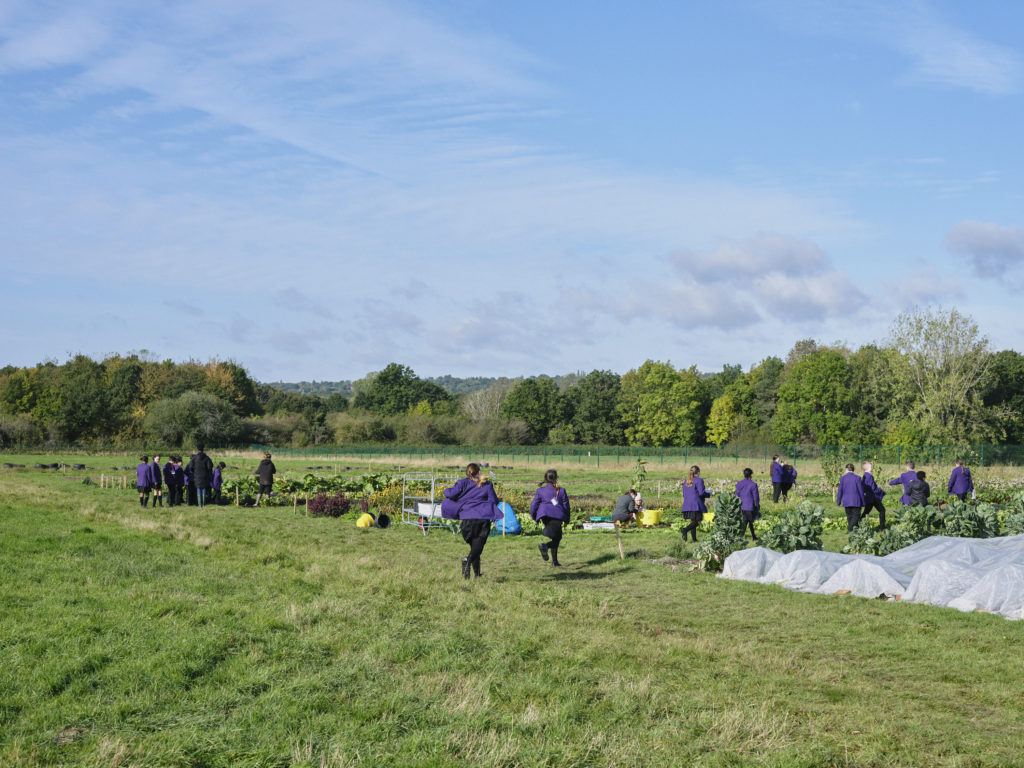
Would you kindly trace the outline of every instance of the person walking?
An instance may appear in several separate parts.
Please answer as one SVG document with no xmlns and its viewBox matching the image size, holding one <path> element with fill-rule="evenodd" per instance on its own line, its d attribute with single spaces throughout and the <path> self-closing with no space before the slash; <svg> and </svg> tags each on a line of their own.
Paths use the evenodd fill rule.
<svg viewBox="0 0 1024 768">
<path fill-rule="evenodd" d="M 962 458 L 955 459 L 955 466 L 951 473 L 947 486 L 947 492 L 962 501 L 966 501 L 968 493 L 972 494 L 973 499 L 974 486 L 972 477 L 969 468 L 965 467 Z"/>
<path fill-rule="evenodd" d="M 545 472 L 543 481 L 536 491 L 530 506 L 530 515 L 537 522 L 545 524 L 542 533 L 550 541 L 538 545 L 542 559 L 548 562 L 549 556 L 553 566 L 557 567 L 561 565 L 558 560 L 558 552 L 563 533 L 563 525 L 570 521 L 570 508 L 569 499 L 565 490 L 559 486 L 557 470 L 550 469 Z"/>
<path fill-rule="evenodd" d="M 492 522 L 502 516 L 497 506 L 497 499 L 492 483 L 480 474 L 480 466 L 476 463 L 468 463 L 465 469 L 465 477 L 443 491 L 444 497 L 455 506 L 454 519 L 460 519 L 460 531 L 464 540 L 470 547 L 469 554 L 461 559 L 461 571 L 464 578 L 469 579 L 471 570 L 476 578 L 481 577 L 481 556 L 489 534 Z"/>
<path fill-rule="evenodd" d="M 196 490 L 196 496 L 197 506 L 201 508 L 205 506 L 213 475 L 213 461 L 204 453 L 204 446 L 201 444 L 196 446 L 196 452 L 190 457 L 189 468 L 191 472 L 192 482 Z"/>
<path fill-rule="evenodd" d="M 624 526 L 633 519 L 637 511 L 636 499 L 637 495 L 637 490 L 631 489 L 627 492 L 619 497 L 613 509 L 612 518 L 613 523 Z"/>
<path fill-rule="evenodd" d="M 930 486 L 926 481 L 926 473 L 923 471 L 917 471 L 915 480 L 909 483 L 907 493 L 910 506 L 918 505 L 923 506 L 927 506 L 929 502 L 930 492 Z"/>
<path fill-rule="evenodd" d="M 223 482 L 223 471 L 226 467 L 225 462 L 221 461 L 216 466 L 213 473 L 211 484 L 211 494 L 209 500 L 211 504 L 220 504 L 221 490 Z"/>
<path fill-rule="evenodd" d="M 782 491 L 782 487 L 784 471 L 783 464 L 779 455 L 773 455 L 773 459 L 771 467 L 771 480 L 773 488 L 773 493 L 772 497 L 773 503 L 778 503 Z"/>
<path fill-rule="evenodd" d="M 272 461 L 270 452 L 264 452 L 264 457 L 259 464 L 255 473 L 258 477 L 259 491 L 254 506 L 258 506 L 264 495 L 269 497 L 272 491 L 274 476 L 276 472 L 276 468 Z"/>
<path fill-rule="evenodd" d="M 153 496 L 153 507 L 159 506 L 163 507 L 162 475 L 159 460 L 160 456 L 154 456 L 149 468 L 150 474 L 150 484 Z"/>
<path fill-rule="evenodd" d="M 899 477 L 889 482 L 889 486 L 902 485 L 904 492 L 900 499 L 900 503 L 908 506 L 912 504 L 909 495 L 909 488 L 910 484 L 918 479 L 914 461 L 908 461 L 905 466 L 907 470 Z"/>
<path fill-rule="evenodd" d="M 886 510 L 882 500 L 887 493 L 878 486 L 872 474 L 873 466 L 871 462 L 862 462 L 862 473 L 861 481 L 864 499 L 864 504 L 861 519 L 865 518 L 874 508 L 878 511 L 879 523 L 879 530 L 886 530 Z"/>
<path fill-rule="evenodd" d="M 737 482 L 734 494 L 740 499 L 744 528 L 749 527 L 753 541 L 758 541 L 754 527 L 754 521 L 761 517 L 760 508 L 759 489 L 756 482 L 752 480 L 753 472 L 752 468 L 744 468 L 743 473 L 743 479 Z"/>
<path fill-rule="evenodd" d="M 861 518 L 861 510 L 864 505 L 864 495 L 862 483 L 862 479 L 855 474 L 855 466 L 851 463 L 847 463 L 845 472 L 840 478 L 837 490 L 837 505 L 845 509 L 847 521 L 847 532 L 850 532 L 859 525 Z"/>
<path fill-rule="evenodd" d="M 796 482 L 797 472 L 794 465 L 788 462 L 783 464 L 781 490 L 782 499 L 783 503 L 788 503 L 788 494 Z"/>
<path fill-rule="evenodd" d="M 137 489 L 139 493 L 140 506 L 144 507 L 148 506 L 151 482 L 149 460 L 147 455 L 140 458 L 140 463 L 137 467 Z"/>
<path fill-rule="evenodd" d="M 711 495 L 706 491 L 704 483 L 700 476 L 700 468 L 695 465 L 690 468 L 688 476 L 683 485 L 683 501 L 681 511 L 685 519 L 691 522 L 681 529 L 683 540 L 687 540 L 687 534 L 692 534 L 692 541 L 697 542 L 696 530 L 703 518 L 703 514 L 707 512 L 705 499 Z"/>
</svg>

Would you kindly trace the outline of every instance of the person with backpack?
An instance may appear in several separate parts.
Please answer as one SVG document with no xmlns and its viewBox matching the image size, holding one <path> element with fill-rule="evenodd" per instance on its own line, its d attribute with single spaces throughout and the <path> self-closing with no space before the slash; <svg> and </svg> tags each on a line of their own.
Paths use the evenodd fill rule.
<svg viewBox="0 0 1024 768">
<path fill-rule="evenodd" d="M 683 482 L 683 500 L 681 511 L 684 518 L 691 522 L 680 530 L 685 542 L 688 534 L 692 534 L 693 542 L 697 541 L 696 530 L 707 510 L 705 500 L 711 495 L 705 489 L 704 483 L 700 476 L 700 468 L 695 465 L 690 468 L 687 479 Z"/>
<path fill-rule="evenodd" d="M 205 506 L 213 475 L 213 461 L 204 453 L 204 447 L 201 443 L 190 458 L 188 467 L 191 472 L 192 483 L 196 490 L 196 505 L 201 508 Z"/>
<path fill-rule="evenodd" d="M 549 541 L 538 545 L 542 559 L 548 562 L 549 554 L 552 565 L 557 567 L 561 565 L 558 560 L 558 552 L 563 533 L 562 526 L 570 521 L 570 506 L 566 491 L 559 486 L 557 470 L 549 469 L 534 496 L 530 506 L 530 515 L 535 521 L 545 524 L 542 533 Z"/>
<path fill-rule="evenodd" d="M 258 506 L 264 495 L 268 497 L 271 495 L 276 467 L 272 461 L 270 452 L 264 452 L 264 458 L 262 459 L 255 472 L 258 477 L 259 488 L 256 500 L 253 506 Z"/>
<path fill-rule="evenodd" d="M 151 483 L 150 468 L 148 456 L 142 456 L 140 462 L 137 468 L 137 489 L 139 493 L 140 506 L 147 507 L 151 488 Z"/>
<path fill-rule="evenodd" d="M 443 507 L 451 508 L 451 512 L 445 515 L 460 520 L 460 531 L 464 540 L 470 547 L 469 554 L 461 559 L 461 571 L 463 578 L 469 579 L 471 570 L 475 578 L 481 577 L 481 555 L 488 538 L 492 522 L 502 516 L 497 506 L 498 502 L 493 486 L 489 480 L 481 475 L 479 465 L 475 463 L 468 463 L 465 470 L 467 476 L 442 492 L 447 502 Z"/>
<path fill-rule="evenodd" d="M 736 483 L 735 494 L 741 501 L 741 507 L 744 531 L 748 525 L 753 541 L 758 541 L 754 527 L 754 521 L 761 517 L 760 508 L 759 489 L 756 482 L 752 480 L 753 472 L 752 468 L 744 468 L 743 473 L 743 479 Z"/>
</svg>

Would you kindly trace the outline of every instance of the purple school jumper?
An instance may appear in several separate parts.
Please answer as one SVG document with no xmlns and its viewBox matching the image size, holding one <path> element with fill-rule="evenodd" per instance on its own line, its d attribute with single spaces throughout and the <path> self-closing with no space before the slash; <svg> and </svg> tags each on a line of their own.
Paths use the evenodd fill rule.
<svg viewBox="0 0 1024 768">
<path fill-rule="evenodd" d="M 150 466 L 148 463 L 140 463 L 137 467 L 137 489 L 145 489 L 151 487 Z"/>
<path fill-rule="evenodd" d="M 220 490 L 222 486 L 222 478 L 221 469 L 218 467 L 214 469 L 212 482 L 212 486 L 211 486 L 213 490 Z"/>
<path fill-rule="evenodd" d="M 948 482 L 947 488 L 947 492 L 956 496 L 960 496 L 968 493 L 974 490 L 973 482 L 969 468 L 957 466 L 953 469 Z"/>
<path fill-rule="evenodd" d="M 784 472 L 783 466 L 779 461 L 774 461 L 771 468 L 771 481 L 774 483 L 779 483 L 783 482 Z"/>
<path fill-rule="evenodd" d="M 683 502 L 681 510 L 685 519 L 699 521 L 703 520 L 703 515 L 707 510 L 704 500 L 709 494 L 705 490 L 705 486 L 703 480 L 699 477 L 694 477 L 692 487 L 683 483 Z"/>
<path fill-rule="evenodd" d="M 568 522 L 570 518 L 570 508 L 568 496 L 564 488 L 560 488 L 556 491 L 553 485 L 545 484 L 536 491 L 530 506 L 530 515 L 535 521 L 540 522 L 542 517 L 548 517 Z"/>
<path fill-rule="evenodd" d="M 876 502 L 881 502 L 886 492 L 879 487 L 870 472 L 864 472 L 862 479 L 862 487 L 865 506 L 874 504 Z"/>
<path fill-rule="evenodd" d="M 760 505 L 759 498 L 759 490 L 756 482 L 751 479 L 744 479 L 737 482 L 735 490 L 735 494 L 741 501 L 741 511 L 754 512 L 756 517 L 760 517 L 759 510 Z"/>
<path fill-rule="evenodd" d="M 890 481 L 889 485 L 892 486 L 902 484 L 904 492 L 900 500 L 900 503 L 910 506 L 912 503 L 908 495 L 909 484 L 917 479 L 916 471 L 912 470 L 908 470 L 895 480 Z"/>
<path fill-rule="evenodd" d="M 497 498 L 492 485 L 488 480 L 478 487 L 475 481 L 469 478 L 463 478 L 450 488 L 444 490 L 444 497 L 459 504 L 459 508 L 455 518 L 462 520 L 496 520 L 502 518 L 502 514 L 497 507 Z"/>
<path fill-rule="evenodd" d="M 846 472 L 839 480 L 837 492 L 837 505 L 843 507 L 863 507 L 865 501 L 861 478 L 852 472 Z"/>
<path fill-rule="evenodd" d="M 150 472 L 150 484 L 152 487 L 159 488 L 162 486 L 162 482 L 161 469 L 158 463 L 155 461 L 151 463 L 149 470 Z"/>
</svg>

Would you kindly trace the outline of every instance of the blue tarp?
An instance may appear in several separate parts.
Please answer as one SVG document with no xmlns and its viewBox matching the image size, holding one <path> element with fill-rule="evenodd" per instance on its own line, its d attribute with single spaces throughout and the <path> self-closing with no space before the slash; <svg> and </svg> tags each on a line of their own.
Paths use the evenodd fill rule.
<svg viewBox="0 0 1024 768">
<path fill-rule="evenodd" d="M 498 533 L 513 534 L 519 534 L 522 530 L 521 525 L 511 505 L 506 502 L 499 502 L 498 509 L 504 515 L 495 522 L 493 530 Z"/>
</svg>

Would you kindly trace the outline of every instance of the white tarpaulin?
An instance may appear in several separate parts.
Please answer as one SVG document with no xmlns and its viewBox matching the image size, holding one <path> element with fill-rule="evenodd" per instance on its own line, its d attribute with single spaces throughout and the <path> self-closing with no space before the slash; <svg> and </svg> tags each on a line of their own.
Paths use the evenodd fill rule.
<svg viewBox="0 0 1024 768">
<path fill-rule="evenodd" d="M 972 539 L 934 536 L 883 557 L 800 550 L 785 555 L 758 547 L 733 553 L 724 562 L 722 577 L 780 585 L 798 591 L 832 594 L 839 593 L 875 598 L 881 596 L 954 608 L 964 611 L 987 611 L 1013 619 L 1024 619 L 1024 535 L 986 539 Z"/>
</svg>

